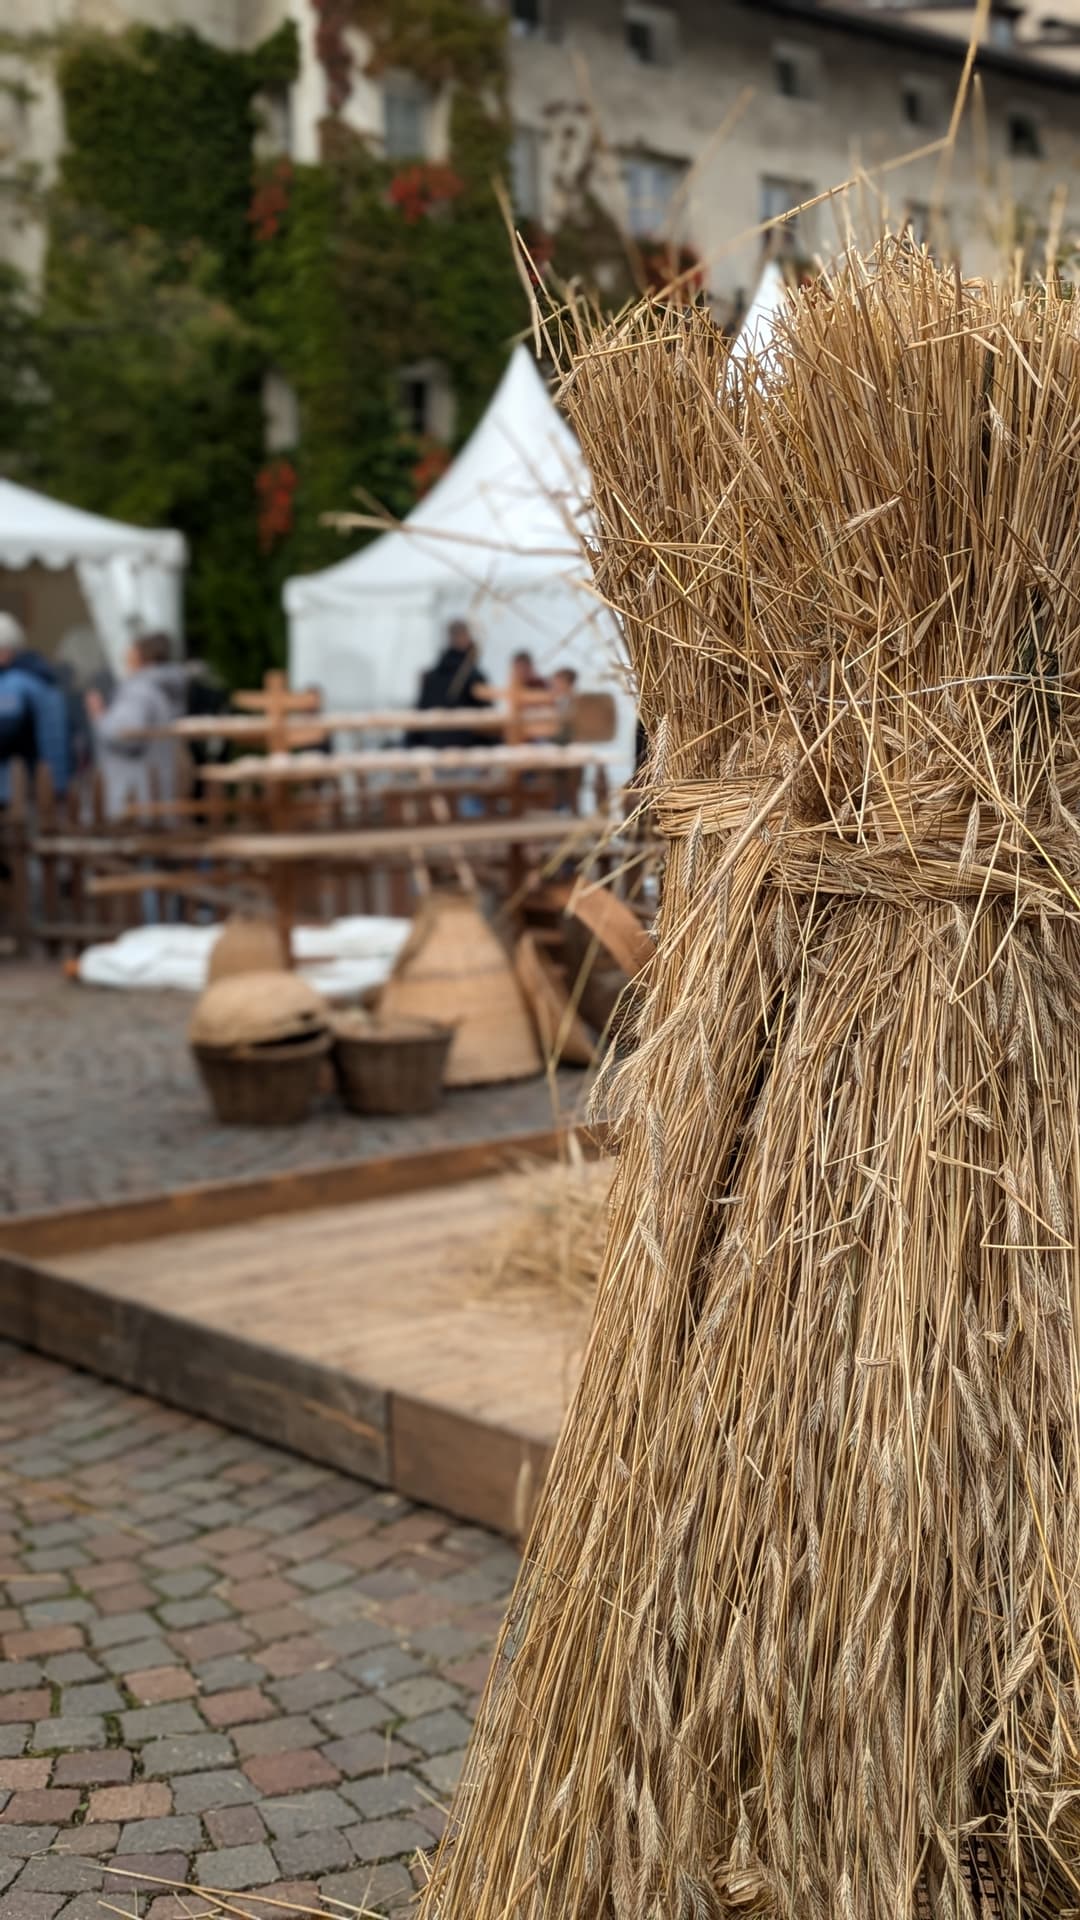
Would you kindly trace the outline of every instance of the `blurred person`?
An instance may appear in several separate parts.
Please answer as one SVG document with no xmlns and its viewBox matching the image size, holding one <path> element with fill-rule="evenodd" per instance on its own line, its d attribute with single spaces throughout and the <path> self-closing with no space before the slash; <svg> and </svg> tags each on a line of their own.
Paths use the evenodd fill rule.
<svg viewBox="0 0 1080 1920">
<path fill-rule="evenodd" d="M 172 661 L 169 635 L 153 631 L 137 638 L 128 652 L 125 675 L 108 704 L 101 690 L 91 689 L 84 698 L 93 731 L 95 756 L 103 778 L 105 812 L 112 819 L 155 800 L 167 801 L 177 799 L 182 785 L 183 754 L 175 738 L 131 738 L 127 736 L 165 728 L 186 714 L 190 681 L 199 669 L 187 663 Z"/>
<path fill-rule="evenodd" d="M 553 672 L 550 687 L 556 714 L 555 743 L 562 746 L 569 745 L 573 737 L 574 709 L 578 679 L 577 670 L 571 667 L 563 667 Z"/>
<path fill-rule="evenodd" d="M 514 653 L 511 659 L 510 674 L 510 683 L 511 687 L 527 691 L 547 691 L 549 683 L 537 670 L 532 654 L 529 650 L 521 649 Z"/>
<path fill-rule="evenodd" d="M 31 769 L 42 762 L 49 767 L 55 792 L 66 792 L 71 772 L 71 733 L 68 698 L 51 665 L 29 645 L 21 624 L 9 613 L 0 613 L 0 805 L 9 802 L 12 763 L 21 760 Z"/>
<path fill-rule="evenodd" d="M 485 709 L 492 704 L 495 694 L 478 663 L 478 646 L 466 621 L 456 618 L 447 629 L 445 646 L 435 662 L 422 676 L 416 708 L 421 711 Z M 467 747 L 485 743 L 491 736 L 464 727 L 431 733 L 421 730 L 412 731 L 405 737 L 408 746 L 426 745 Z"/>
</svg>

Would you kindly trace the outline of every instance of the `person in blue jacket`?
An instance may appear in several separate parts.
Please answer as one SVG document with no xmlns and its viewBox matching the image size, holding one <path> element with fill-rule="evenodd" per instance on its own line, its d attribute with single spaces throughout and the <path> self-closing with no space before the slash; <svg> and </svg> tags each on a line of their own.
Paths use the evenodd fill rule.
<svg viewBox="0 0 1080 1920">
<path fill-rule="evenodd" d="M 65 793 L 70 776 L 71 748 L 68 698 L 51 666 L 37 653 L 27 646 L 25 632 L 11 614 L 0 613 L 0 805 L 7 803 L 10 795 L 10 771 L 13 761 L 23 760 L 31 770 L 41 761 L 50 767 L 55 792 Z"/>
</svg>

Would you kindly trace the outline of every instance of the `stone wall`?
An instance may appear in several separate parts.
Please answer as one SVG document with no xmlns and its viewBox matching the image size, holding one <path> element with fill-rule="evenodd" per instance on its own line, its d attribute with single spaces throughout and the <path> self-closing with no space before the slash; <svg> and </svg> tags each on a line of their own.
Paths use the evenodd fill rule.
<svg viewBox="0 0 1080 1920">
<path fill-rule="evenodd" d="M 762 218 L 770 180 L 774 205 L 784 180 L 822 192 L 862 168 L 870 171 L 930 141 L 945 129 L 960 69 L 956 56 L 912 54 L 853 31 L 828 31 L 800 22 L 797 31 L 768 10 L 716 0 L 680 0 L 678 41 L 667 65 L 646 65 L 625 47 L 619 0 L 551 0 L 545 31 L 513 38 L 512 94 L 515 122 L 538 136 L 542 220 L 558 221 L 563 185 L 593 145 L 592 183 L 599 196 L 625 219 L 629 207 L 621 176 L 623 158 L 639 153 L 689 165 L 690 171 L 673 234 L 691 242 L 709 263 L 708 285 L 723 300 L 752 290 L 760 264 L 762 240 L 750 232 Z M 962 135 L 947 190 L 948 238 L 959 244 L 966 269 L 983 270 L 996 259 L 1012 203 L 1045 218 L 1054 188 L 1064 185 L 1073 211 L 1080 211 L 1080 164 L 1075 137 L 1076 90 L 988 73 L 985 82 L 987 150 L 976 153 L 970 122 Z M 850 216 L 865 236 L 878 229 L 882 195 L 893 219 L 933 202 L 940 161 L 933 156 L 873 178 L 841 205 L 819 207 L 802 222 L 801 240 L 811 250 L 832 251 Z M 1009 156 L 1009 115 L 1029 112 L 1038 123 L 1044 156 L 1038 160 Z M 799 69 L 807 98 L 782 97 L 776 76 L 779 55 Z M 927 124 L 912 124 L 904 96 L 916 93 Z"/>
</svg>

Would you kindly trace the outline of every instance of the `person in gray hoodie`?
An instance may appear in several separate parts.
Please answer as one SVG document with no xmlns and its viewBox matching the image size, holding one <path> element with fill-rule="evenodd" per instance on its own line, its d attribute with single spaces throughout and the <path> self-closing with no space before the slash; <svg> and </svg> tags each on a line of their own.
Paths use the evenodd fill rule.
<svg viewBox="0 0 1080 1920">
<path fill-rule="evenodd" d="M 135 738 L 131 736 L 166 727 L 186 712 L 191 665 L 170 660 L 171 644 L 166 633 L 151 633 L 138 637 L 129 651 L 126 674 L 108 705 L 100 693 L 87 693 L 86 704 L 93 730 L 96 760 L 103 777 L 106 816 L 114 818 L 154 800 L 167 802 L 179 797 L 183 754 L 179 740 L 168 738 Z"/>
</svg>

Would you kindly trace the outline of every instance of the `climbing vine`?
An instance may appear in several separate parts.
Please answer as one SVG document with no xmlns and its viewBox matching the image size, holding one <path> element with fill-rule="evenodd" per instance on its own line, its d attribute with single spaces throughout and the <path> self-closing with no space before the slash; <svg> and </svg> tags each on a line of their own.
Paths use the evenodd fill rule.
<svg viewBox="0 0 1080 1920">
<path fill-rule="evenodd" d="M 252 681 L 284 646 L 280 591 L 284 578 L 340 559 L 358 543 L 327 521 L 334 512 L 375 501 L 400 515 L 437 480 L 485 407 L 528 313 L 492 182 L 509 175 L 510 138 L 504 13 L 464 0 L 310 0 L 328 100 L 317 162 L 258 154 L 265 99 L 297 77 L 298 35 L 290 23 L 251 53 L 226 52 L 192 32 L 135 28 L 119 36 L 81 33 L 63 40 L 56 63 L 68 138 L 59 180 L 49 202 L 49 245 L 42 300 L 32 324 L 10 288 L 0 287 L 0 304 L 32 332 L 20 349 L 33 377 L 7 386 L 0 419 L 28 477 L 95 511 L 184 530 L 193 556 L 186 601 L 190 642 L 235 681 Z M 370 78 L 405 69 L 441 102 L 444 152 L 396 164 L 346 123 L 360 58 Z M 587 195 L 555 235 L 534 234 L 537 265 L 596 282 L 612 305 L 632 290 L 625 243 L 602 208 Z M 401 368 L 422 361 L 444 368 L 456 407 L 452 440 L 411 432 L 402 414 Z M 270 373 L 293 390 L 298 444 L 267 446 L 263 393 Z"/>
</svg>

